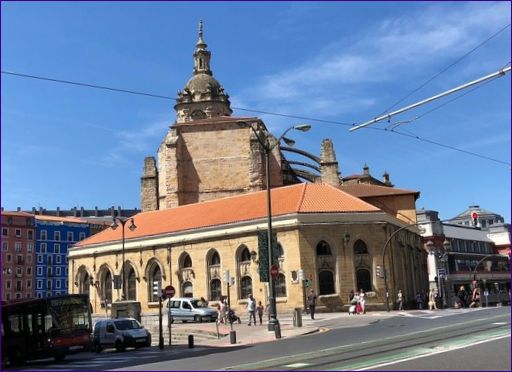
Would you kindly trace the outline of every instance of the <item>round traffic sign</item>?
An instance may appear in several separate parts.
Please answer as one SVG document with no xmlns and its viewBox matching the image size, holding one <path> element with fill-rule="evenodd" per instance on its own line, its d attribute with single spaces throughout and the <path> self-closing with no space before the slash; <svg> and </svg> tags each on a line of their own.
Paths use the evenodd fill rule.
<svg viewBox="0 0 512 372">
<path fill-rule="evenodd" d="M 170 286 L 165 287 L 164 292 L 164 296 L 167 298 L 172 298 L 175 294 L 175 288 L 173 286 L 169 285 Z"/>
<path fill-rule="evenodd" d="M 279 273 L 279 265 L 277 264 L 275 264 L 271 266 L 271 276 L 274 278 L 276 278 Z"/>
</svg>

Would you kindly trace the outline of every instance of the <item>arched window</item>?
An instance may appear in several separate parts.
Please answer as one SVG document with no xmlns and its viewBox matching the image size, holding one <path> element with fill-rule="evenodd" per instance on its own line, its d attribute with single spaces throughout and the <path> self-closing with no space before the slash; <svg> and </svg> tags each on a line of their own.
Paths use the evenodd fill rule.
<svg viewBox="0 0 512 372">
<path fill-rule="evenodd" d="M 251 260 L 251 258 L 249 250 L 246 246 L 242 251 L 240 257 L 241 262 L 247 262 Z"/>
<path fill-rule="evenodd" d="M 211 255 L 209 265 L 220 265 L 220 257 L 218 253 L 216 251 Z"/>
<path fill-rule="evenodd" d="M 357 290 L 364 290 L 365 292 L 372 291 L 371 275 L 369 270 L 365 269 L 360 269 L 356 271 Z"/>
<path fill-rule="evenodd" d="M 134 268 L 130 266 L 128 269 L 127 280 L 127 299 L 130 300 L 136 300 L 136 276 Z"/>
<path fill-rule="evenodd" d="M 275 296 L 278 297 L 285 297 L 287 296 L 286 289 L 286 279 L 284 274 L 280 273 L 278 275 L 275 280 L 275 289 L 276 291 Z"/>
<path fill-rule="evenodd" d="M 161 270 L 159 266 L 155 261 L 149 271 L 149 277 L 148 284 L 149 294 L 148 298 L 150 299 L 150 302 L 158 302 L 158 298 L 157 294 L 154 294 L 153 291 L 154 282 L 158 282 L 162 283 L 162 275 Z"/>
<path fill-rule="evenodd" d="M 278 257 L 282 258 L 283 256 L 284 258 L 284 251 L 282 246 L 279 242 L 277 245 L 278 255 Z"/>
<path fill-rule="evenodd" d="M 89 274 L 86 271 L 81 282 L 80 283 L 79 292 L 83 294 L 89 294 L 90 278 Z"/>
<path fill-rule="evenodd" d="M 193 297 L 193 286 L 191 282 L 187 281 L 188 282 L 184 282 L 182 286 L 183 297 Z"/>
<path fill-rule="evenodd" d="M 354 254 L 368 254 L 368 252 L 367 245 L 361 240 L 357 240 L 354 244 Z"/>
<path fill-rule="evenodd" d="M 103 288 L 104 299 L 106 299 L 111 305 L 112 301 L 112 277 L 111 272 L 107 270 L 106 274 L 105 274 L 102 286 Z"/>
<path fill-rule="evenodd" d="M 192 266 L 192 261 L 190 257 L 187 253 L 183 259 L 183 268 L 191 268 Z"/>
<path fill-rule="evenodd" d="M 212 279 L 210 283 L 210 300 L 214 301 L 216 300 L 220 300 L 221 296 L 221 281 L 218 279 Z"/>
<path fill-rule="evenodd" d="M 324 241 L 320 241 L 317 245 L 316 249 L 317 253 L 317 255 L 321 256 L 322 255 L 331 255 L 331 249 L 328 243 Z"/>
<path fill-rule="evenodd" d="M 322 295 L 332 294 L 335 293 L 334 286 L 334 280 L 333 273 L 330 271 L 325 270 L 319 272 L 319 294 Z"/>
<path fill-rule="evenodd" d="M 240 283 L 241 290 L 240 293 L 241 298 L 244 299 L 248 297 L 250 293 L 251 295 L 252 293 L 252 281 L 251 277 L 247 276 L 245 276 L 241 278 Z"/>
</svg>

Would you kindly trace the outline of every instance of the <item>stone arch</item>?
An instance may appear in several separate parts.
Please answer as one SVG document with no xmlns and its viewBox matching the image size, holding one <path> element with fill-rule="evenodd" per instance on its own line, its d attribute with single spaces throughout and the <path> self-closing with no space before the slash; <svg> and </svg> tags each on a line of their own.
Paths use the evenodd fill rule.
<svg viewBox="0 0 512 372">
<path fill-rule="evenodd" d="M 94 284 L 94 278 L 91 270 L 88 269 L 85 265 L 81 265 L 78 269 L 74 279 L 74 283 L 77 288 L 78 286 L 78 293 L 83 294 L 90 294 L 90 286 Z"/>
<path fill-rule="evenodd" d="M 368 292 L 373 290 L 372 286 L 371 273 L 369 269 L 365 268 L 361 268 L 356 271 L 356 285 L 357 291 L 363 290 L 364 292 Z"/>
<path fill-rule="evenodd" d="M 113 297 L 113 288 L 114 272 L 112 268 L 107 263 L 103 263 L 100 267 L 98 271 L 98 291 L 102 302 L 107 302 L 102 305 L 107 305 L 112 303 Z"/>
<path fill-rule="evenodd" d="M 193 267 L 193 263 L 189 253 L 185 252 L 183 252 L 180 256 L 178 260 L 178 265 L 180 269 L 189 268 Z"/>
<path fill-rule="evenodd" d="M 315 249 L 316 255 L 317 278 L 319 295 L 323 295 L 335 293 L 335 256 L 331 247 L 329 243 L 324 240 L 320 240 L 317 244 Z"/>
<path fill-rule="evenodd" d="M 145 273 L 145 277 L 147 284 L 148 302 L 158 302 L 158 296 L 153 293 L 153 286 L 155 281 L 160 283 L 163 289 L 164 285 L 163 285 L 165 278 L 165 273 L 163 265 L 155 258 L 151 258 L 148 262 L 146 266 Z"/>
<path fill-rule="evenodd" d="M 208 298 L 213 301 L 220 300 L 222 288 L 221 275 L 221 260 L 219 252 L 215 248 L 211 248 L 206 254 L 206 258 L 207 280 Z"/>
<path fill-rule="evenodd" d="M 354 255 L 363 254 L 368 254 L 368 247 L 366 243 L 361 239 L 359 239 L 354 242 L 353 249 Z"/>
<path fill-rule="evenodd" d="M 236 256 L 237 262 L 241 263 L 242 262 L 250 262 L 251 260 L 250 251 L 248 247 L 244 244 L 242 244 L 237 248 L 236 252 Z"/>
</svg>

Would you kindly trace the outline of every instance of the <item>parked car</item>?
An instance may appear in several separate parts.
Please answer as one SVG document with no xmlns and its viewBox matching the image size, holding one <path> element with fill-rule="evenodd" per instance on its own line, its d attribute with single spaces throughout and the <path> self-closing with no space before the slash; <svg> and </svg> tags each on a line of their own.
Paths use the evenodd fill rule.
<svg viewBox="0 0 512 372">
<path fill-rule="evenodd" d="M 217 310 L 207 306 L 209 305 L 200 299 L 192 298 L 172 298 L 168 300 L 167 305 L 168 310 L 171 314 L 171 321 L 180 320 L 183 322 L 192 321 L 198 322 L 209 321 L 216 321 L 217 317 Z"/>
<path fill-rule="evenodd" d="M 116 319 L 103 319 L 96 322 L 94 327 L 93 336 L 93 344 L 95 351 L 99 353 L 105 348 L 116 348 L 117 351 L 124 351 L 126 347 L 146 347 L 151 346 L 151 333 L 141 325 L 136 319 L 130 318 L 118 318 Z"/>
</svg>

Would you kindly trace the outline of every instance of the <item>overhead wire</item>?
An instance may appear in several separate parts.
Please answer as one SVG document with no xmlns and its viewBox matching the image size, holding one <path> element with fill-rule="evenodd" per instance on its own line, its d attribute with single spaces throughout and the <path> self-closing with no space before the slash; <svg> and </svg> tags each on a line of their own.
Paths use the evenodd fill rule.
<svg viewBox="0 0 512 372">
<path fill-rule="evenodd" d="M 418 87 L 407 94 L 392 105 L 386 109 L 380 114 L 376 116 L 380 116 L 386 113 L 393 108 L 427 85 L 429 83 L 445 72 L 456 64 L 491 40 L 512 25 L 509 23 L 482 42 L 466 53 L 460 57 L 455 61 L 433 76 L 427 80 Z"/>
<path fill-rule="evenodd" d="M 169 100 L 176 100 L 176 97 L 174 97 L 138 91 L 133 90 L 110 87 L 102 85 L 73 81 L 53 78 L 10 71 L 2 70 L 0 73 L 14 76 L 58 83 L 90 88 L 130 94 Z M 447 145 L 412 134 L 406 134 L 393 130 L 386 130 L 385 128 L 371 127 L 367 127 L 366 129 L 385 131 L 389 133 L 394 133 L 413 138 L 417 140 L 443 147 L 470 155 L 500 163 L 505 164 L 510 166 L 510 163 L 465 150 L 463 150 L 453 146 Z M 234 109 L 244 111 L 289 118 L 298 119 L 343 126 L 352 127 L 355 123 L 349 123 L 303 116 L 281 113 L 238 107 L 231 107 Z"/>
</svg>

